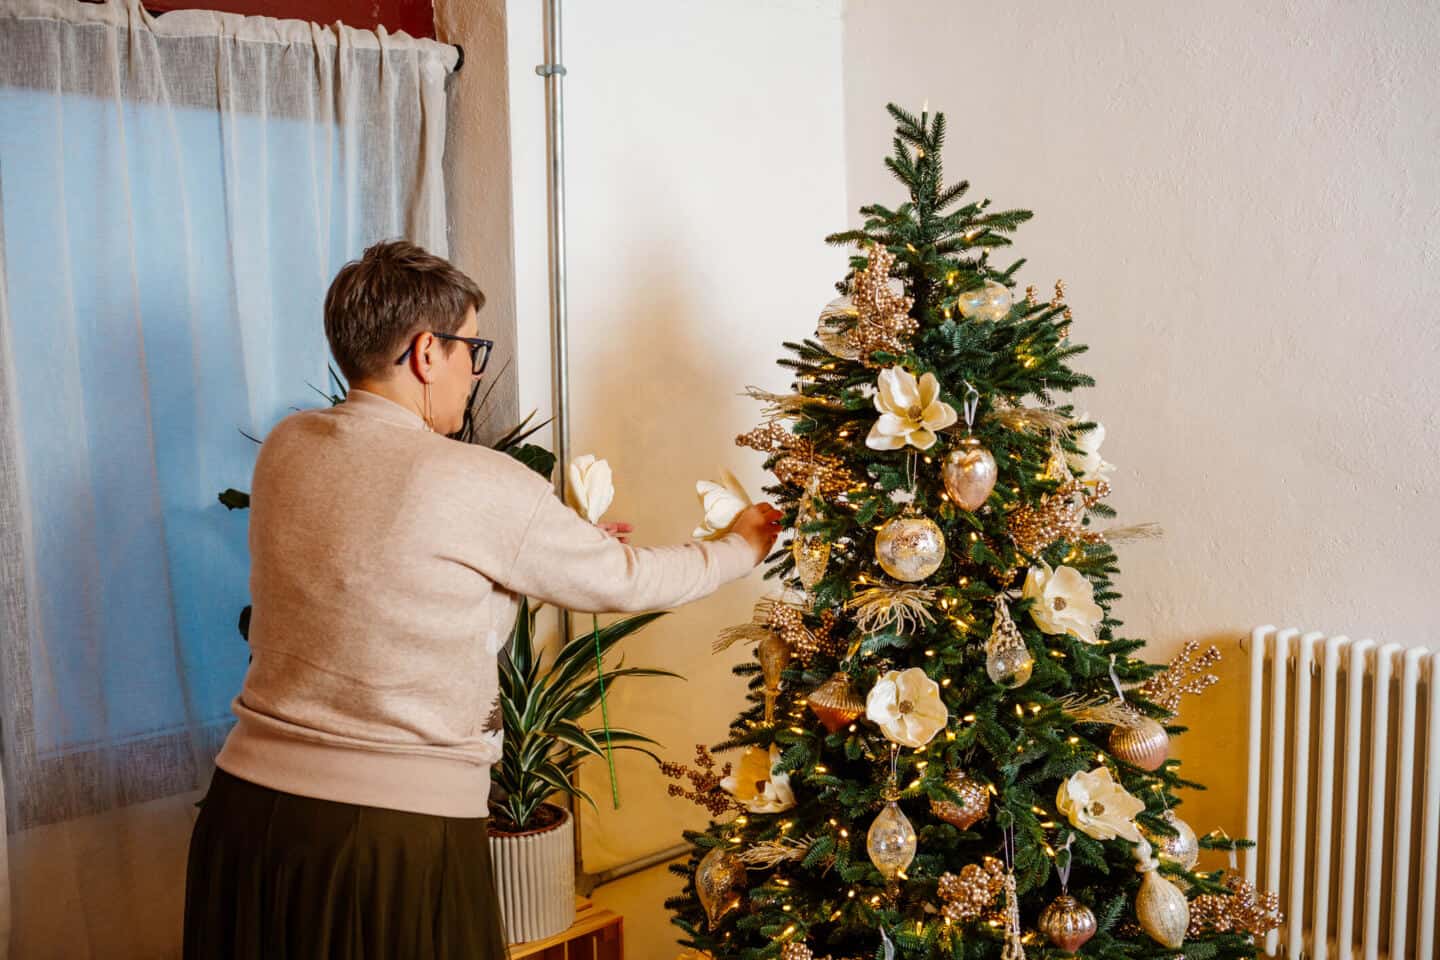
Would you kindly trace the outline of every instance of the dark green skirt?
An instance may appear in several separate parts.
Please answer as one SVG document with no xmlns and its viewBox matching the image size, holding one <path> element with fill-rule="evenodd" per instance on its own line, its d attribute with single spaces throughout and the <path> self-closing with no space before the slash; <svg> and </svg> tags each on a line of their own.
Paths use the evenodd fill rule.
<svg viewBox="0 0 1440 960">
<path fill-rule="evenodd" d="M 189 851 L 184 926 L 184 957 L 190 960 L 389 960 L 448 958 L 471 960 L 504 960 L 508 953 L 492 877 L 485 819 L 455 819 L 305 798 L 258 786 L 217 769 L 196 822 Z"/>
</svg>

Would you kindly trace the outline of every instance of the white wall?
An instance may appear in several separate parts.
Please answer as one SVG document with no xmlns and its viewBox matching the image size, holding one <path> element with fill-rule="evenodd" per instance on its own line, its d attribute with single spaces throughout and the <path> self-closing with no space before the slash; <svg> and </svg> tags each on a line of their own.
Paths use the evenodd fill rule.
<svg viewBox="0 0 1440 960">
<path fill-rule="evenodd" d="M 789 381 L 773 363 L 783 339 L 806 336 L 844 266 L 844 254 L 824 247 L 823 235 L 845 225 L 839 0 L 614 0 L 565 4 L 572 428 L 574 451 L 607 457 L 616 471 L 618 494 L 609 517 L 637 523 L 637 544 L 683 541 L 697 521 L 693 483 L 728 465 L 756 492 L 764 481 L 758 454 L 735 447 L 733 438 L 758 422 L 759 408 L 738 393 L 749 383 L 780 389 Z M 665 742 L 667 757 L 688 760 L 695 743 L 721 740 L 742 702 L 743 684 L 728 669 L 745 651 L 714 657 L 708 645 L 719 628 L 745 620 L 763 585 L 758 575 L 663 621 L 627 645 L 627 662 L 673 668 L 690 679 L 617 689 L 611 720 L 649 731 Z M 541 60 L 540 3 L 526 0 L 508 4 L 520 410 L 549 412 L 543 83 L 533 70 Z M 592 871 L 672 845 L 683 827 L 704 824 L 700 808 L 665 795 L 666 782 L 649 762 L 620 762 L 622 809 L 611 811 L 603 768 L 592 767 L 584 781 L 602 802 L 601 816 L 585 815 L 585 860 Z M 678 880 L 659 868 L 599 891 L 597 900 L 626 914 L 627 956 L 662 959 L 678 953 L 662 900 L 678 889 Z"/>
<path fill-rule="evenodd" d="M 1080 365 L 1100 381 L 1085 403 L 1109 427 L 1106 458 L 1119 465 L 1113 502 L 1126 521 L 1156 520 L 1168 531 L 1164 541 L 1122 548 L 1121 614 L 1132 634 L 1153 638 L 1151 659 L 1164 660 L 1187 638 L 1217 642 L 1227 651 L 1226 683 L 1181 717 L 1204 729 L 1179 741 L 1187 772 L 1212 785 L 1183 812 L 1197 830 L 1243 827 L 1245 674 L 1235 639 L 1263 621 L 1365 635 L 1405 644 L 1438 645 L 1426 570 L 1440 524 L 1436 459 L 1440 451 L 1437 228 L 1440 224 L 1439 6 L 1419 0 L 1381 4 L 1209 2 L 1190 6 L 1127 0 L 1075 5 L 1025 0 L 998 5 L 948 0 L 849 0 L 844 24 L 849 208 L 898 195 L 880 161 L 891 141 L 887 99 L 917 109 L 925 98 L 950 119 L 946 169 L 1001 205 L 1036 210 L 1014 249 L 1031 259 L 1022 276 L 1047 293 L 1057 275 L 1068 282 L 1077 338 L 1093 346 Z"/>
</svg>

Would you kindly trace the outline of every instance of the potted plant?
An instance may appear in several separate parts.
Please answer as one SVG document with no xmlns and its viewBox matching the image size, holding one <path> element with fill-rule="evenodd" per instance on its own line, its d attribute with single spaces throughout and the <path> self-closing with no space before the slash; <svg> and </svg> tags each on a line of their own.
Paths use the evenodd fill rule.
<svg viewBox="0 0 1440 960">
<path fill-rule="evenodd" d="M 605 758 L 608 751 L 635 750 L 660 760 L 649 748 L 656 741 L 630 729 L 586 726 L 586 718 L 622 677 L 678 677 L 670 671 L 619 665 L 601 675 L 597 668 L 601 658 L 622 640 L 664 614 L 650 613 L 626 618 L 568 640 L 548 663 L 543 664 L 534 644 L 534 611 L 522 600 L 508 651 L 499 664 L 499 697 L 504 723 L 503 757 L 492 769 L 490 845 L 497 890 L 511 943 L 542 939 L 566 929 L 574 920 L 574 843 L 573 812 L 549 801 L 558 796 L 595 803 L 577 783 L 577 769 L 587 757 Z"/>
</svg>

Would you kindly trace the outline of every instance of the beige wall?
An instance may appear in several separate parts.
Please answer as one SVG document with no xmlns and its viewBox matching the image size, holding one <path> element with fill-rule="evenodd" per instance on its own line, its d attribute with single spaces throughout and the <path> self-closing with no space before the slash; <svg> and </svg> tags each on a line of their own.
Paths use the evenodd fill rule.
<svg viewBox="0 0 1440 960">
<path fill-rule="evenodd" d="M 509 123 L 506 15 L 504 0 L 435 0 L 437 35 L 444 42 L 461 44 L 466 54 L 462 69 L 450 79 L 445 163 L 450 219 L 450 258 L 478 282 L 488 300 L 480 318 L 481 333 L 497 341 L 492 364 L 494 389 L 487 404 L 486 434 L 494 436 L 504 432 L 517 421 L 517 394 L 515 272 L 512 222 L 511 155 L 506 131 Z"/>
<path fill-rule="evenodd" d="M 1002 206 L 1029 206 L 1038 216 L 1018 234 L 1025 279 L 1047 292 L 1057 275 L 1068 282 L 1077 338 L 1093 346 L 1080 365 L 1100 381 L 1083 402 L 1109 429 L 1105 457 L 1118 465 L 1113 502 L 1126 522 L 1159 521 L 1166 539 L 1122 548 L 1121 613 L 1131 634 L 1153 639 L 1151 659 L 1164 660 L 1188 638 L 1218 642 L 1230 660 L 1224 683 L 1183 715 L 1197 730 L 1179 742 L 1188 773 L 1211 784 L 1183 813 L 1198 830 L 1243 827 L 1246 672 L 1235 640 L 1259 622 L 1301 626 L 1413 645 L 1437 645 L 1424 573 L 1440 524 L 1434 463 L 1440 450 L 1437 231 L 1440 221 L 1440 73 L 1435 70 L 1440 7 L 1418 0 L 1382 4 L 1213 2 L 1188 5 L 1119 0 L 1088 4 L 850 0 L 845 27 L 848 206 L 898 197 L 879 161 L 889 146 L 888 99 L 917 109 L 925 98 L 950 116 L 947 169 Z"/>
<path fill-rule="evenodd" d="M 618 491 L 610 516 L 637 523 L 637 543 L 656 544 L 685 540 L 698 519 L 693 483 L 728 465 L 756 492 L 763 483 L 758 454 L 735 447 L 734 437 L 757 423 L 760 411 L 738 393 L 750 382 L 781 389 L 788 381 L 772 363 L 782 339 L 807 335 L 845 260 L 821 239 L 845 223 L 839 3 L 762 0 L 679 3 L 668 0 L 565 3 L 573 439 L 575 452 L 606 456 L 615 469 Z M 689 678 L 618 689 L 611 719 L 648 730 L 666 743 L 665 755 L 686 760 L 696 743 L 721 740 L 740 705 L 744 687 L 728 670 L 743 651 L 716 658 L 708 650 L 718 629 L 745 619 L 763 586 L 759 576 L 672 615 L 628 645 L 627 662 L 673 668 Z M 516 254 L 522 410 L 550 408 L 545 270 L 543 82 L 533 73 L 541 59 L 539 3 L 509 3 Z M 595 871 L 676 843 L 682 828 L 705 822 L 698 808 L 665 795 L 665 781 L 650 763 L 620 762 L 621 810 L 610 810 L 603 768 L 592 767 L 584 781 L 602 801 L 601 814 L 584 818 L 586 866 Z M 628 957 L 660 960 L 677 952 L 662 900 L 677 889 L 677 880 L 659 868 L 600 891 L 597 899 L 626 913 Z"/>
</svg>

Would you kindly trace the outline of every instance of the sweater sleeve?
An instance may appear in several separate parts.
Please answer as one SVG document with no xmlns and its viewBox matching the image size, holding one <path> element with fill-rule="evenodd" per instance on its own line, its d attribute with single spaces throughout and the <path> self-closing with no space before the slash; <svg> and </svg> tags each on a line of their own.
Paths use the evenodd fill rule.
<svg viewBox="0 0 1440 960">
<path fill-rule="evenodd" d="M 537 499 L 509 570 L 499 580 L 509 590 L 579 612 L 633 612 L 674 607 L 707 596 L 726 583 L 741 578 L 757 565 L 752 546 L 739 534 L 731 534 L 719 540 L 661 547 L 639 548 L 627 545 L 581 518 L 546 488 Z"/>
</svg>

